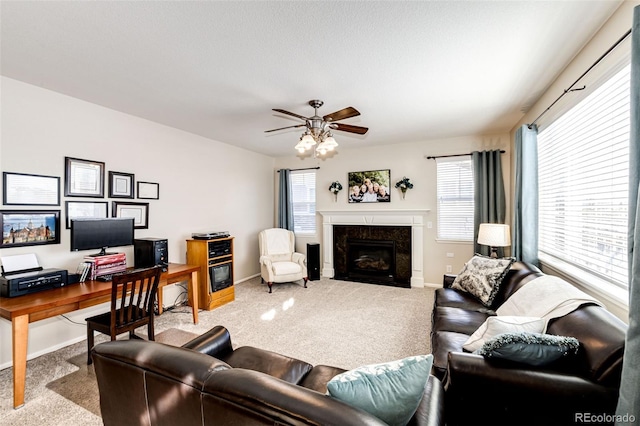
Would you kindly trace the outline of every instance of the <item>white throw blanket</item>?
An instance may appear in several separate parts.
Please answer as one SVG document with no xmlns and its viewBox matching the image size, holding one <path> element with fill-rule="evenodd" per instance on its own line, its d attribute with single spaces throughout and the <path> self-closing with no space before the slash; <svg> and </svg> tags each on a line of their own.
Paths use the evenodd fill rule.
<svg viewBox="0 0 640 426">
<path fill-rule="evenodd" d="M 545 326 L 543 332 L 546 332 L 548 321 L 568 314 L 587 302 L 602 306 L 601 302 L 561 279 L 550 275 L 544 275 L 529 282 L 519 289 L 500 306 L 495 313 L 500 316 L 516 316 L 539 317 L 545 319 Z"/>
</svg>

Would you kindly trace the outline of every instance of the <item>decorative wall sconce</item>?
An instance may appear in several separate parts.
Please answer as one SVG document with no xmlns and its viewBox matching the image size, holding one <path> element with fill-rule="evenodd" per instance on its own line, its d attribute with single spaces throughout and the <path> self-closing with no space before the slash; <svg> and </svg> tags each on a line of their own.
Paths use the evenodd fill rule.
<svg viewBox="0 0 640 426">
<path fill-rule="evenodd" d="M 342 190 L 343 188 L 340 182 L 338 181 L 333 181 L 328 189 L 334 194 L 335 200 L 336 202 L 337 200 L 337 198 L 338 192 Z"/>
<path fill-rule="evenodd" d="M 414 185 L 413 184 L 408 177 L 403 177 L 402 179 L 397 182 L 396 181 L 395 187 L 400 189 L 402 193 L 402 197 L 404 200 L 407 189 L 412 189 Z"/>
</svg>

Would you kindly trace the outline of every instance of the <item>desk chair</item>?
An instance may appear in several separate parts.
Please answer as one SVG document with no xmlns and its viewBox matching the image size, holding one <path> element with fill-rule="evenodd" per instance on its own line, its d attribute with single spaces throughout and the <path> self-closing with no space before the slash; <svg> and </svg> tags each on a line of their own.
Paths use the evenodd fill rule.
<svg viewBox="0 0 640 426">
<path fill-rule="evenodd" d="M 135 334 L 135 329 L 147 324 L 149 340 L 154 340 L 154 304 L 162 270 L 160 266 L 152 268 L 137 270 L 131 272 L 113 276 L 112 284 L 111 307 L 109 312 L 91 317 L 86 319 L 87 325 L 88 358 L 86 363 L 91 365 L 92 361 L 90 352 L 94 344 L 94 330 L 111 336 L 111 341 L 116 340 L 117 335 L 128 332 L 130 338 L 139 338 Z M 118 300 L 120 300 L 118 308 Z"/>
</svg>

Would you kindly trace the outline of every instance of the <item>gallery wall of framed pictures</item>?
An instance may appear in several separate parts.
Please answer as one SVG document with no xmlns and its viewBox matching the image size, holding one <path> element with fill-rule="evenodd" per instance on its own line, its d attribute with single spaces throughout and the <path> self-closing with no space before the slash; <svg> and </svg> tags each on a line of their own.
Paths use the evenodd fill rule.
<svg viewBox="0 0 640 426">
<path fill-rule="evenodd" d="M 71 219 L 84 218 L 133 217 L 135 229 L 149 229 L 149 200 L 159 200 L 159 182 L 136 181 L 134 173 L 110 170 L 107 174 L 105 162 L 71 157 L 64 157 L 64 198 L 64 219 L 61 218 L 61 210 L 33 210 L 42 207 L 61 206 L 61 177 L 33 173 L 3 172 L 3 206 L 0 210 L 0 226 L 2 230 L 0 249 L 15 247 L 48 244 L 59 244 L 62 226 L 69 230 Z M 105 198 L 115 199 L 110 204 Z M 133 201 L 137 198 L 145 202 Z"/>
</svg>

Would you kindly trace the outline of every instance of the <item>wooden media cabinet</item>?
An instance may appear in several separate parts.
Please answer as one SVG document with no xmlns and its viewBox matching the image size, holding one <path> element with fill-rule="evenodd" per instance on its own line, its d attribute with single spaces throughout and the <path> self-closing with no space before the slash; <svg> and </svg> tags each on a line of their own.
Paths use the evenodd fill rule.
<svg viewBox="0 0 640 426">
<path fill-rule="evenodd" d="M 211 310 L 235 300 L 233 265 L 234 256 L 233 243 L 233 237 L 227 237 L 207 240 L 195 239 L 187 239 L 187 263 L 199 267 L 199 299 L 198 304 L 202 309 Z M 225 286 L 219 289 L 218 286 Z M 221 279 L 218 275 L 223 275 Z"/>
</svg>

